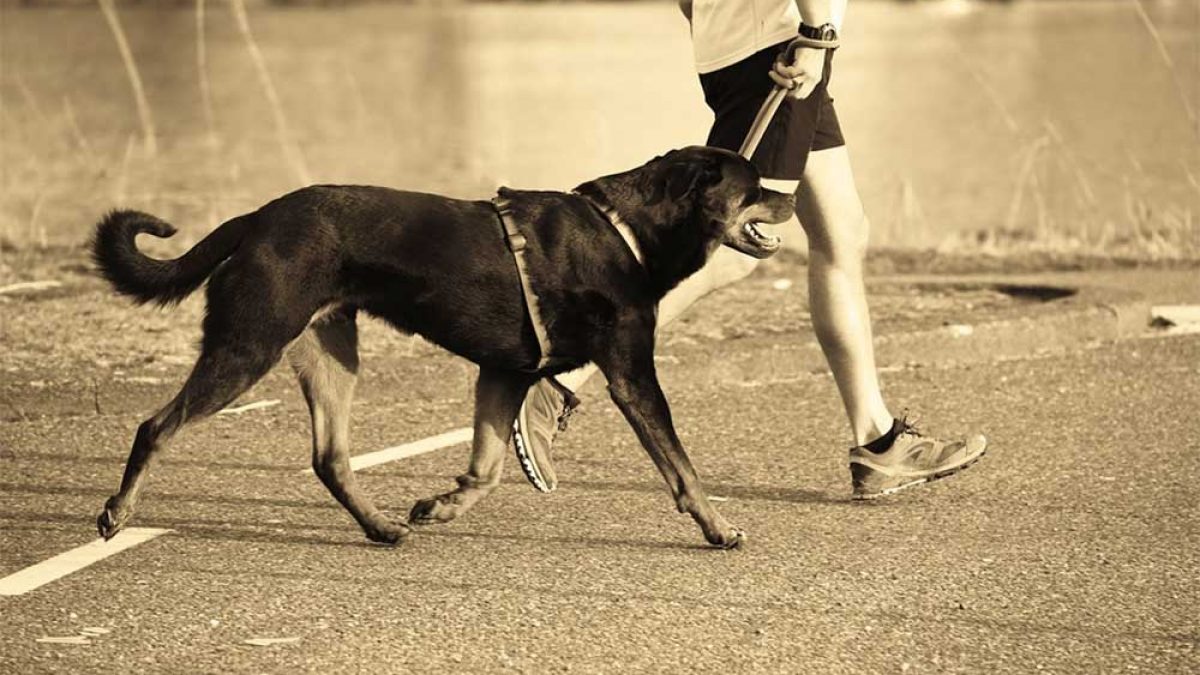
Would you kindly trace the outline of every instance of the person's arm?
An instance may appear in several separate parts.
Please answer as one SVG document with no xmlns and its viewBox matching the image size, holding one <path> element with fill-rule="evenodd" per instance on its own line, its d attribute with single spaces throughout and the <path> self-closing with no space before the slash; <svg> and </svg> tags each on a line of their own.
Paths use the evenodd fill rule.
<svg viewBox="0 0 1200 675">
<path fill-rule="evenodd" d="M 791 90 L 789 94 L 796 98 L 807 98 L 820 82 L 822 78 L 825 58 L 825 49 L 806 46 L 798 46 L 793 50 L 794 56 L 790 64 L 783 61 L 783 56 L 789 52 L 784 51 L 774 65 L 769 75 L 776 84 Z M 847 0 L 794 0 L 805 24 L 816 28 L 830 22 L 839 25 L 844 12 Z"/>
<path fill-rule="evenodd" d="M 834 22 L 834 15 L 833 8 L 834 0 L 795 0 L 795 3 L 805 24 L 816 27 L 828 23 Z M 839 4 L 845 5 L 844 1 L 839 0 Z"/>
</svg>

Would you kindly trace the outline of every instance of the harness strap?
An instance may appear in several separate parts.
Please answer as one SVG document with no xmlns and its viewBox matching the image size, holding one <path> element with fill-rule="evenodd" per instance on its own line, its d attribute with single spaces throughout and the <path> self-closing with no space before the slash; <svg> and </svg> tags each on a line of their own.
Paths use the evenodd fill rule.
<svg viewBox="0 0 1200 675">
<path fill-rule="evenodd" d="M 629 224 L 624 221 L 617 212 L 606 200 L 574 190 L 572 194 L 579 196 L 586 201 L 605 218 L 621 237 L 639 264 L 645 265 L 643 252 L 635 234 Z"/>
<path fill-rule="evenodd" d="M 521 233 L 511 212 L 510 201 L 501 194 L 492 198 L 492 203 L 497 211 L 503 226 L 506 242 L 513 255 L 526 308 L 539 346 L 540 356 L 535 371 L 543 369 L 551 363 L 550 352 L 551 347 L 544 322 L 542 319 L 537 298 L 530 285 L 525 251 L 527 246 L 527 240 Z"/>
</svg>

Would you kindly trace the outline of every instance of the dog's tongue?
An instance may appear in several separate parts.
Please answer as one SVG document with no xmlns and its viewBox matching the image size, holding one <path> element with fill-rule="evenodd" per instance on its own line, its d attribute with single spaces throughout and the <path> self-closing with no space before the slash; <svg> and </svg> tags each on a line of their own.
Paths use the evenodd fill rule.
<svg viewBox="0 0 1200 675">
<path fill-rule="evenodd" d="M 773 246 L 781 244 L 781 237 L 777 235 L 769 235 L 758 229 L 758 223 L 750 222 L 746 224 L 747 232 L 755 239 L 763 243 Z"/>
</svg>

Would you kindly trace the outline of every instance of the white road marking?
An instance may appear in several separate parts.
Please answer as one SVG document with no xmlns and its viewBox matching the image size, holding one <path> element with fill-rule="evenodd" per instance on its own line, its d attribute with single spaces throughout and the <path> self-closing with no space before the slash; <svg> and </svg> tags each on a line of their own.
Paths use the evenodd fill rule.
<svg viewBox="0 0 1200 675">
<path fill-rule="evenodd" d="M 396 446 L 350 458 L 351 470 L 358 470 L 430 452 L 463 443 L 470 442 L 473 438 L 473 430 L 469 428 L 459 428 L 438 435 L 422 439 L 414 442 Z M 314 470 L 306 469 L 303 473 L 311 474 Z"/>
<path fill-rule="evenodd" d="M 1151 307 L 1151 313 L 1153 317 L 1167 319 L 1175 323 L 1200 323 L 1200 305 L 1161 305 Z"/>
<path fill-rule="evenodd" d="M 0 596 L 10 596 L 21 595 L 86 567 L 100 560 L 171 531 L 167 529 L 143 528 L 127 528 L 108 541 L 100 539 L 68 551 L 19 571 L 0 580 Z M 473 437 L 473 429 L 464 427 L 413 442 L 353 457 L 350 461 L 352 470 L 359 470 L 385 463 L 411 457 L 471 441 Z M 236 412 L 278 404 L 275 400 L 258 402 L 221 412 Z M 312 474 L 312 468 L 303 472 Z"/>
<path fill-rule="evenodd" d="M 103 559 L 171 531 L 167 529 L 145 528 L 130 528 L 120 532 L 108 541 L 100 539 L 68 551 L 14 573 L 0 580 L 0 596 L 13 596 L 23 594 L 82 569 Z"/>
<path fill-rule="evenodd" d="M 37 643 L 56 644 L 88 645 L 92 643 L 87 636 L 77 635 L 79 636 L 45 637 L 39 638 L 35 640 Z"/>
<path fill-rule="evenodd" d="M 255 638 L 243 640 L 243 644 L 255 646 L 269 646 L 277 644 L 281 644 L 294 643 L 299 641 L 300 637 L 283 637 L 281 638 Z"/>
<path fill-rule="evenodd" d="M 19 292 L 32 291 L 39 291 L 61 287 L 62 283 L 55 280 L 45 280 L 43 281 L 36 281 L 16 283 L 0 287 L 0 295 Z"/>
<path fill-rule="evenodd" d="M 1174 335 L 1200 333 L 1200 305 L 1164 305 L 1151 307 L 1151 316 L 1156 322 L 1160 322 L 1166 329 L 1160 329 L 1159 334 Z"/>
<path fill-rule="evenodd" d="M 254 402 L 240 406 L 227 408 L 221 410 L 216 414 L 238 414 L 249 411 L 259 409 L 271 407 L 280 404 L 280 400 L 270 399 L 272 400 L 263 400 Z"/>
</svg>

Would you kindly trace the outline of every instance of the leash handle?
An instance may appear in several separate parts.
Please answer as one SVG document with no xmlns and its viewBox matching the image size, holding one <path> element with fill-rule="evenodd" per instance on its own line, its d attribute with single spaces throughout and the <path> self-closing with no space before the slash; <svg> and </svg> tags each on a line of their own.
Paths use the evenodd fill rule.
<svg viewBox="0 0 1200 675">
<path fill-rule="evenodd" d="M 760 108 L 739 150 L 739 154 L 748 160 L 752 158 L 765 133 L 768 126 L 786 97 L 788 90 L 776 84 Z M 794 60 L 796 50 L 801 47 L 807 47 L 825 49 L 834 49 L 838 46 L 836 41 L 824 42 L 799 36 L 790 42 L 781 55 L 781 59 L 789 64 Z"/>
</svg>

